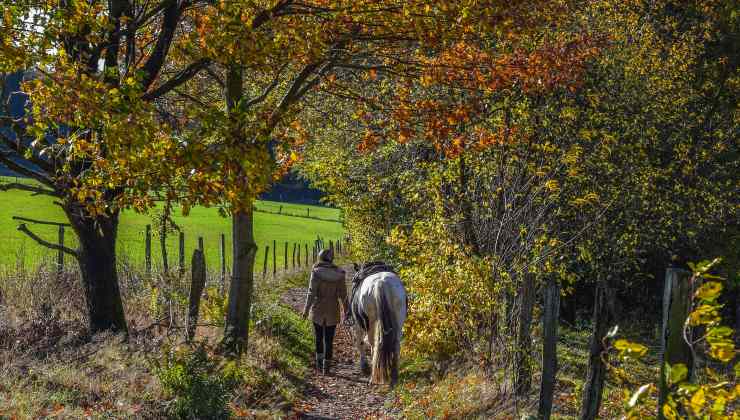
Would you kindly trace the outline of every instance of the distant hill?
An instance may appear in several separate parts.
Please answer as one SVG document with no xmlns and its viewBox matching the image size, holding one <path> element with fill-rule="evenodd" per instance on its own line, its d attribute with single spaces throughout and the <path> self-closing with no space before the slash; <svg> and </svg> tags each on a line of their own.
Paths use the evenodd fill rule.
<svg viewBox="0 0 740 420">
<path fill-rule="evenodd" d="M 15 174 L 0 163 L 0 176 L 14 176 L 17 174 Z"/>
<path fill-rule="evenodd" d="M 291 172 L 284 177 L 280 182 L 273 185 L 270 190 L 262 194 L 260 198 L 263 200 L 280 201 L 284 202 L 308 204 L 319 204 L 324 192 L 310 187 L 307 181 L 301 178 L 297 175 Z"/>
</svg>

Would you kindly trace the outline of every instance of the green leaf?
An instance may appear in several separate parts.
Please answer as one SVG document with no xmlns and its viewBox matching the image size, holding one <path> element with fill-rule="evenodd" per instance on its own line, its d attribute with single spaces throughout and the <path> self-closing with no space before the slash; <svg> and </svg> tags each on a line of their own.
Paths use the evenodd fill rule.
<svg viewBox="0 0 740 420">
<path fill-rule="evenodd" d="M 669 375 L 668 377 L 669 381 L 669 385 L 673 385 L 678 383 L 686 379 L 688 372 L 687 367 L 683 364 L 677 364 L 670 367 Z"/>
<path fill-rule="evenodd" d="M 640 357 L 644 356 L 647 352 L 647 347 L 638 343 L 631 342 L 627 340 L 623 339 L 618 339 L 614 344 L 615 349 L 619 351 L 621 356 L 625 357 Z"/>
</svg>

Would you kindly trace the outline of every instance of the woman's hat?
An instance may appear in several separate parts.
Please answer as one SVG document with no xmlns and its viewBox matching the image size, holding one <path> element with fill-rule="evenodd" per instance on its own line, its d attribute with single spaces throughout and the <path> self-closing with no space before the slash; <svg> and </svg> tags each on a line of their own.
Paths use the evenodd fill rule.
<svg viewBox="0 0 740 420">
<path fill-rule="evenodd" d="M 319 252 L 318 259 L 321 261 L 327 262 L 331 263 L 333 260 L 334 254 L 332 249 L 325 249 Z"/>
</svg>

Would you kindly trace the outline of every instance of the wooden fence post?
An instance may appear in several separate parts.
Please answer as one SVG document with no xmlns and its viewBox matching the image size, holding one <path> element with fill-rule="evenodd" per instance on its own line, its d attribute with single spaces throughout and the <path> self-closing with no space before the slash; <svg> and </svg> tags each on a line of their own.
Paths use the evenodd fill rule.
<svg viewBox="0 0 740 420">
<path fill-rule="evenodd" d="M 609 346 L 608 330 L 612 325 L 611 313 L 608 309 L 608 303 L 611 285 L 611 274 L 597 273 L 597 280 L 593 313 L 593 330 L 590 341 L 588 368 L 586 374 L 586 380 L 583 387 L 581 408 L 579 416 L 579 420 L 595 420 L 598 416 L 603 392 L 603 388 L 607 372 L 605 362 L 606 362 L 604 352 Z"/>
<path fill-rule="evenodd" d="M 295 269 L 296 267 L 296 243 L 293 244 L 292 255 L 292 268 Z"/>
<path fill-rule="evenodd" d="M 687 378 L 692 381 L 694 370 L 694 362 L 691 349 L 684 339 L 683 334 L 684 324 L 691 310 L 692 293 L 691 272 L 676 268 L 668 268 L 666 272 L 662 308 L 662 320 L 661 351 L 662 357 L 659 392 L 658 418 L 663 420 L 662 407 L 666 401 L 669 389 L 666 379 L 667 373 L 665 369 L 666 364 L 673 366 L 679 364 L 685 365 L 688 371 Z"/>
<path fill-rule="evenodd" d="M 535 304 L 535 279 L 533 274 L 529 273 L 524 273 L 518 296 L 519 302 L 519 310 L 516 316 L 516 326 L 514 370 L 514 391 L 516 396 L 523 397 L 527 395 L 531 389 L 531 379 L 533 370 L 531 356 L 532 345 L 531 328 L 534 304 Z"/>
<path fill-rule="evenodd" d="M 557 280 L 551 275 L 547 281 L 544 292 L 543 335 L 542 372 L 538 413 L 539 419 L 546 420 L 550 419 L 552 407 L 556 376 L 558 367 L 557 358 L 558 326 L 559 316 L 560 294 L 560 286 Z"/>
<path fill-rule="evenodd" d="M 268 244 L 265 249 L 265 253 L 263 267 L 263 281 L 266 277 L 267 270 L 268 256 L 270 248 Z"/>
<path fill-rule="evenodd" d="M 284 271 L 287 271 L 288 269 L 288 258 L 287 260 L 288 254 L 288 242 L 286 241 L 284 245 Z"/>
<path fill-rule="evenodd" d="M 220 236 L 221 241 L 220 242 L 220 264 L 221 262 L 220 291 L 222 295 L 225 289 L 226 271 L 226 241 L 225 234 L 222 233 Z"/>
<path fill-rule="evenodd" d="M 310 208 L 305 209 L 307 210 L 307 217 L 310 217 Z"/>
<path fill-rule="evenodd" d="M 299 267 L 301 267 L 301 246 L 300 244 L 296 244 L 297 246 L 297 259 L 296 259 L 298 268 Z"/>
<path fill-rule="evenodd" d="M 64 267 L 64 253 L 60 248 L 57 255 L 58 274 L 63 273 Z M 58 226 L 58 244 L 63 247 L 64 243 L 65 229 L 63 225 Z"/>
<path fill-rule="evenodd" d="M 199 306 L 200 300 L 206 281 L 206 268 L 204 254 L 201 249 L 194 250 L 191 262 L 192 276 L 189 297 L 188 315 L 186 319 L 186 339 L 189 343 L 194 338 L 198 319 Z"/>
<path fill-rule="evenodd" d="M 203 237 L 198 237 L 198 249 L 202 252 L 204 253 L 204 241 Z"/>
<path fill-rule="evenodd" d="M 329 248 L 332 252 L 333 254 L 334 250 L 334 244 L 332 240 L 329 240 Z"/>
<path fill-rule="evenodd" d="M 185 267 L 185 236 L 184 232 L 180 231 L 179 234 L 178 242 L 179 250 L 179 269 L 181 273 L 184 273 Z"/>
<path fill-rule="evenodd" d="M 308 245 L 307 243 L 303 245 L 306 247 L 304 248 L 305 254 L 305 265 L 307 268 L 309 264 L 308 255 Z"/>
<path fill-rule="evenodd" d="M 277 250 L 276 244 L 276 240 L 273 240 L 273 277 L 276 277 L 277 270 L 276 259 L 276 248 Z"/>
<path fill-rule="evenodd" d="M 170 263 L 169 258 L 167 255 L 167 227 L 166 222 L 162 222 L 166 224 L 164 224 L 159 232 L 159 251 L 162 255 L 162 271 L 166 273 L 170 273 Z"/>
<path fill-rule="evenodd" d="M 147 276 L 151 275 L 152 266 L 151 253 L 151 225 L 147 224 L 145 228 L 145 267 Z"/>
</svg>

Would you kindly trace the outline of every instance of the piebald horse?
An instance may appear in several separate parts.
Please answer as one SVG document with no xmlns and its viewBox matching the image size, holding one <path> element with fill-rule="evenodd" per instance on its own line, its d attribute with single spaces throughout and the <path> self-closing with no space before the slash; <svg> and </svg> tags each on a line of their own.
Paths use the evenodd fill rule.
<svg viewBox="0 0 740 420">
<path fill-rule="evenodd" d="M 351 315 L 349 321 L 353 328 L 353 339 L 360 356 L 360 368 L 364 373 L 368 373 L 369 367 L 365 352 L 365 341 L 370 345 L 371 359 L 370 383 L 395 385 L 398 380 L 400 346 L 403 325 L 407 315 L 407 298 L 406 291 L 398 275 L 389 267 L 382 263 L 369 263 L 361 267 L 355 266 L 355 274 L 352 280 L 353 284 L 350 305 Z"/>
</svg>

